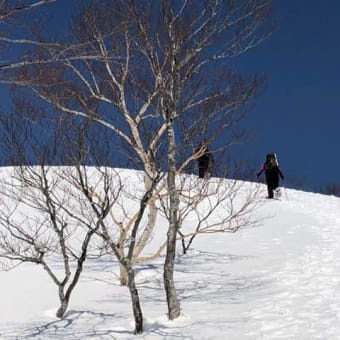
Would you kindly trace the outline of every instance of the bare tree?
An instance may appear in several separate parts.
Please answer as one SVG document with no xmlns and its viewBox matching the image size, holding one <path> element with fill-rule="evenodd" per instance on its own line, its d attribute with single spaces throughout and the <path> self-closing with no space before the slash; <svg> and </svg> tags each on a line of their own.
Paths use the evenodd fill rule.
<svg viewBox="0 0 340 340">
<path fill-rule="evenodd" d="M 19 73 L 10 75 L 15 82 L 30 83 L 35 94 L 53 107 L 57 112 L 86 118 L 110 130 L 124 147 L 119 150 L 124 150 L 144 172 L 145 195 L 151 193 L 160 168 L 167 171 L 167 191 L 170 204 L 167 254 L 164 274 L 170 318 L 176 318 L 181 311 L 174 287 L 173 273 L 177 232 L 179 228 L 179 192 L 175 177 L 184 170 L 199 156 L 194 150 L 203 138 L 209 144 L 224 139 L 226 145 L 231 145 L 235 137 L 234 128 L 238 121 L 244 117 L 244 107 L 257 95 L 263 84 L 263 78 L 258 76 L 245 76 L 233 71 L 231 60 L 235 57 L 260 43 L 271 33 L 272 27 L 267 25 L 270 12 L 270 0 L 212 1 L 120 1 L 106 0 L 102 1 L 92 1 L 81 8 L 80 14 L 73 24 L 73 40 L 59 43 L 60 47 L 44 45 L 43 50 L 37 46 L 36 54 L 50 60 L 58 56 L 58 63 L 23 64 Z M 156 225 L 156 201 L 151 198 L 146 201 L 149 218 L 146 222 L 144 241 Z"/>
<path fill-rule="evenodd" d="M 75 187 L 82 192 L 90 205 L 98 221 L 98 228 L 95 233 L 100 236 L 115 255 L 127 274 L 127 284 L 130 293 L 135 324 L 135 334 L 143 333 L 143 316 L 138 291 L 135 280 L 134 261 L 133 256 L 137 241 L 137 234 L 148 202 L 157 183 L 158 179 L 154 179 L 154 182 L 150 189 L 139 198 L 140 203 L 138 213 L 136 217 L 128 239 L 122 240 L 119 236 L 117 239 L 117 234 L 122 235 L 122 232 L 116 234 L 115 229 L 121 230 L 122 226 L 119 224 L 112 229 L 112 221 L 106 218 L 115 207 L 111 207 L 105 194 L 98 194 L 98 191 L 93 189 L 87 180 L 88 168 L 77 166 L 77 176 L 72 176 L 68 175 L 68 181 Z M 109 190 L 112 180 L 107 181 L 108 178 L 106 173 L 102 173 L 100 179 L 106 183 L 105 187 Z"/>
<path fill-rule="evenodd" d="M 105 166 L 85 166 L 84 163 L 92 153 L 88 148 L 98 140 L 89 139 L 89 124 L 82 124 L 68 120 L 65 127 L 67 131 L 54 131 L 53 143 L 46 146 L 35 136 L 31 126 L 24 120 L 23 129 L 19 128 L 22 121 L 15 115 L 6 117 L 2 115 L 2 127 L 6 132 L 1 139 L 1 144 L 7 151 L 8 160 L 25 164 L 29 163 L 29 159 L 15 151 L 22 149 L 23 142 L 28 143 L 32 146 L 31 151 L 43 153 L 38 155 L 39 166 L 27 165 L 14 167 L 12 172 L 3 174 L 0 188 L 3 198 L 1 202 L 0 219 L 0 257 L 8 260 L 7 267 L 14 263 L 32 262 L 42 265 L 58 288 L 61 305 L 57 312 L 57 317 L 62 317 L 66 312 L 72 292 L 77 284 L 83 269 L 83 265 L 87 258 L 89 247 L 96 256 L 100 256 L 102 249 L 110 248 L 127 274 L 127 285 L 130 291 L 135 324 L 135 334 L 143 332 L 143 316 L 135 281 L 134 262 L 134 250 L 139 240 L 137 234 L 148 203 L 158 182 L 158 176 L 148 192 L 131 194 L 131 189 L 122 190 L 130 178 L 123 179 L 119 173 L 113 169 Z M 60 157 L 66 163 L 72 164 L 72 166 L 54 167 L 44 165 L 44 160 L 55 161 Z M 53 263 L 60 257 L 65 275 L 61 276 L 53 267 Z M 133 217 L 126 217 L 126 201 L 137 208 L 131 209 Z M 104 247 L 92 243 L 93 236 L 104 241 Z M 128 227 L 121 222 L 125 218 L 130 220 Z M 75 262 L 76 268 L 72 273 L 71 266 Z M 99 157 L 100 152 L 97 147 L 95 156 Z M 101 162 L 106 159 L 106 155 L 102 154 Z M 106 145 L 101 144 L 100 151 Z M 82 236 L 84 241 L 78 242 Z"/>
<path fill-rule="evenodd" d="M 119 151 L 123 153 L 127 151 L 135 166 L 143 168 L 144 174 L 145 192 L 149 191 L 158 175 L 158 170 L 154 156 L 158 147 L 159 140 L 163 132 L 163 125 L 156 127 L 156 132 L 145 137 L 142 130 L 143 120 L 152 117 L 149 109 L 158 92 L 157 88 L 151 89 L 150 96 L 143 94 L 139 83 L 134 84 L 134 80 L 130 78 L 130 67 L 136 68 L 135 61 L 132 67 L 125 56 L 121 57 L 118 53 L 130 55 L 132 49 L 128 34 L 130 27 L 128 27 L 129 19 L 127 14 L 121 19 L 121 25 L 116 25 L 115 21 L 110 22 L 117 14 L 116 9 L 107 7 L 108 3 L 101 2 L 98 10 L 91 6 L 83 8 L 79 21 L 74 24 L 76 48 L 68 48 L 59 44 L 39 46 L 36 53 L 39 58 L 32 59 L 41 61 L 37 64 L 33 63 L 23 64 L 17 76 L 10 77 L 7 69 L 5 75 L 17 84 L 26 84 L 30 82 L 38 96 L 51 103 L 61 112 L 90 119 L 109 129 L 121 139 L 125 144 Z M 146 207 L 148 219 L 145 223 L 144 231 L 134 249 L 134 258 L 141 254 L 151 234 L 156 222 L 157 211 L 154 198 L 152 196 Z M 122 230 L 122 239 L 126 239 L 124 233 L 130 230 L 138 213 L 130 219 Z M 126 43 L 122 48 L 111 44 L 116 37 L 120 43 L 126 38 Z M 110 54 L 117 53 L 118 68 L 113 68 L 112 59 Z M 132 86 L 139 92 L 131 94 L 128 90 Z M 106 41 L 106 29 L 110 35 L 115 37 Z M 63 61 L 55 65 L 49 62 L 57 59 Z M 125 278 L 122 270 L 122 283 L 126 283 Z M 138 67 L 137 72 L 142 71 L 142 66 Z M 135 107 L 130 106 L 132 102 L 136 103 Z M 109 108 L 111 112 L 105 112 Z"/>
<path fill-rule="evenodd" d="M 60 306 L 56 314 L 57 317 L 63 317 L 68 307 L 71 295 L 78 282 L 83 270 L 83 266 L 87 256 L 91 240 L 95 233 L 97 226 L 92 225 L 92 221 L 82 219 L 82 223 L 87 225 L 88 229 L 79 228 L 78 224 L 80 216 L 75 217 L 76 213 L 67 214 L 68 206 L 72 205 L 71 200 L 67 193 L 63 193 L 64 189 L 60 188 L 61 182 L 51 168 L 44 166 L 24 166 L 15 168 L 11 172 L 2 172 L 1 186 L 0 235 L 0 257 L 8 260 L 6 267 L 11 266 L 11 262 L 15 264 L 29 262 L 41 265 L 56 285 L 60 302 Z M 58 261 L 62 264 L 63 274 L 52 265 Z M 75 233 L 81 240 L 78 245 L 75 241 Z M 75 270 L 71 269 L 75 263 Z"/>
<path fill-rule="evenodd" d="M 55 155 L 61 147 L 59 139 L 42 140 L 39 131 L 20 118 L 17 113 L 7 115 L 3 113 L 0 120 L 2 133 L 0 141 L 3 157 L 16 166 L 12 168 L 5 168 L 1 173 L 1 179 L 0 190 L 1 194 L 0 225 L 0 257 L 6 261 L 2 263 L 7 269 L 21 263 L 29 262 L 41 265 L 57 287 L 60 302 L 60 306 L 56 313 L 56 317 L 63 317 L 68 307 L 71 296 L 82 274 L 84 262 L 88 259 L 88 251 L 95 249 L 90 247 L 98 226 L 96 219 L 86 212 L 84 204 L 70 191 L 64 175 L 65 169 L 61 171 L 46 164 L 46 162 L 53 162 Z M 54 266 L 55 262 L 61 264 L 62 272 Z M 120 191 L 116 186 L 111 188 L 113 193 Z M 24 144 L 26 153 L 22 152 Z M 45 137 L 48 130 L 44 129 Z"/>
<path fill-rule="evenodd" d="M 183 253 L 186 254 L 196 237 L 200 235 L 215 233 L 234 233 L 240 229 L 251 227 L 259 224 L 261 220 L 256 214 L 256 210 L 262 204 L 259 198 L 260 186 L 255 183 L 241 181 L 236 179 L 214 178 L 207 179 L 202 181 L 196 177 L 188 176 L 183 175 L 180 181 L 180 198 L 181 204 L 179 210 L 179 234 L 181 238 Z"/>
<path fill-rule="evenodd" d="M 176 156 L 181 148 L 177 146 L 175 137 L 183 139 L 182 148 L 187 144 L 193 146 L 198 140 L 195 132 L 200 132 L 200 138 L 204 138 L 205 142 L 218 139 L 219 135 L 232 127 L 240 118 L 238 110 L 258 91 L 261 82 L 256 78 L 251 80 L 239 75 L 233 74 L 225 63 L 226 59 L 244 52 L 259 43 L 270 31 L 261 31 L 261 26 L 268 13 L 268 2 L 260 1 L 244 1 L 234 2 L 217 1 L 194 3 L 190 1 L 176 2 L 161 1 L 156 10 L 150 6 L 149 11 L 158 23 L 157 32 L 153 31 L 151 16 L 141 20 L 141 14 L 146 8 L 133 3 L 133 9 L 136 14 L 136 22 L 140 32 L 142 51 L 147 57 L 153 70 L 158 70 L 157 77 L 161 79 L 159 106 L 167 132 L 167 160 L 169 209 L 167 215 L 170 222 L 167 237 L 167 250 L 164 271 L 164 281 L 168 304 L 168 314 L 170 319 L 174 319 L 180 315 L 180 306 L 176 293 L 173 276 L 177 234 L 179 227 L 179 192 L 176 186 L 176 174 L 199 155 L 199 152 L 188 151 L 181 164 L 176 166 Z M 209 73 L 215 76 L 215 81 L 209 77 Z M 218 223 L 223 226 L 223 218 Z M 217 73 L 212 70 L 215 65 Z M 209 209 L 209 214 L 215 209 Z M 207 84 L 208 79 L 213 82 Z"/>
<path fill-rule="evenodd" d="M 137 286 L 136 287 L 134 265 L 138 260 L 135 255 L 138 244 L 141 240 L 139 234 L 143 236 L 144 232 L 141 226 L 147 206 L 161 178 L 159 173 L 153 180 L 151 187 L 146 191 L 136 192 L 136 188 L 132 191 L 128 183 L 131 179 L 120 175 L 118 170 L 99 165 L 90 167 L 84 165 L 84 160 L 94 152 L 94 156 L 103 155 L 102 162 L 105 158 L 105 152 L 101 151 L 106 145 L 102 139 L 100 144 L 88 128 L 92 125 L 85 122 L 85 129 L 82 124 L 75 127 L 80 133 L 80 138 L 75 150 L 80 150 L 82 154 L 79 158 L 77 151 L 75 157 L 71 157 L 71 161 L 74 165 L 72 172 L 65 173 L 64 178 L 71 186 L 74 192 L 78 193 L 77 199 L 83 212 L 87 202 L 89 212 L 96 218 L 96 227 L 95 232 L 104 242 L 105 247 L 110 249 L 117 259 L 127 278 L 126 283 L 130 293 L 135 324 L 135 334 L 143 332 L 143 316 Z M 127 208 L 128 204 L 134 206 L 130 210 L 132 216 L 128 216 Z M 112 193 L 112 188 L 119 188 L 119 192 Z M 123 220 L 128 220 L 127 225 Z"/>
</svg>

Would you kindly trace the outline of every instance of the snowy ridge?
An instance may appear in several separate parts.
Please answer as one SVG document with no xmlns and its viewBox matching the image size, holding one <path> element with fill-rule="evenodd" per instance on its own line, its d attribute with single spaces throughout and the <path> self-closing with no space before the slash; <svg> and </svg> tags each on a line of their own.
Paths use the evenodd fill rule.
<svg viewBox="0 0 340 340">
<path fill-rule="evenodd" d="M 128 290 L 120 286 L 116 277 L 117 269 L 111 258 L 90 261 L 86 265 L 86 271 L 71 300 L 70 309 L 63 320 L 58 320 L 54 315 L 58 305 L 56 288 L 40 267 L 28 264 L 20 266 L 9 272 L 0 272 L 0 340 L 19 339 L 191 339 L 265 340 L 282 339 L 300 340 L 319 339 L 340 339 L 340 233 L 340 198 L 288 189 L 283 189 L 282 200 L 262 200 L 264 204 L 257 211 L 264 219 L 261 225 L 239 231 L 233 234 L 207 234 L 196 239 L 188 255 L 178 257 L 176 268 L 176 284 L 181 301 L 182 316 L 173 322 L 167 321 L 162 279 L 162 268 L 163 258 L 137 266 L 137 280 L 145 321 L 145 332 L 139 336 L 134 336 Z M 129 170 L 128 177 L 133 177 L 137 181 L 137 174 Z M 264 198 L 266 190 L 263 185 L 262 192 Z"/>
</svg>

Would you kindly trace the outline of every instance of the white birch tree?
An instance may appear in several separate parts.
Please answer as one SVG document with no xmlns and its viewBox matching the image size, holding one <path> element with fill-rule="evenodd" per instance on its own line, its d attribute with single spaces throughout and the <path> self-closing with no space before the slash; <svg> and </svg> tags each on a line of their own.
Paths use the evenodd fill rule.
<svg viewBox="0 0 340 340">
<path fill-rule="evenodd" d="M 212 143 L 224 139 L 227 146 L 233 143 L 235 125 L 244 115 L 244 107 L 257 95 L 263 84 L 263 77 L 242 75 L 233 70 L 232 59 L 263 42 L 273 30 L 269 24 L 270 0 L 222 0 L 202 1 L 184 0 L 162 1 L 104 0 L 85 2 L 72 26 L 73 38 L 54 45 L 36 45 L 35 56 L 39 56 L 40 64 L 25 64 L 15 72 L 6 71 L 5 75 L 15 82 L 29 84 L 35 95 L 50 105 L 58 113 L 85 118 L 111 131 L 115 138 L 115 143 L 121 143 L 129 155 L 144 172 L 145 193 L 149 195 L 153 190 L 159 167 L 167 172 L 166 192 L 169 221 L 166 261 L 164 275 L 169 318 L 174 319 L 181 313 L 173 279 L 176 238 L 180 220 L 179 201 L 179 187 L 175 179 L 199 156 L 195 150 L 202 140 Z M 156 225 L 157 208 L 155 202 L 162 189 L 158 189 L 146 202 L 149 217 L 144 228 L 142 240 L 146 241 Z M 135 258 L 142 249 L 143 241 L 140 248 L 134 246 Z"/>
</svg>

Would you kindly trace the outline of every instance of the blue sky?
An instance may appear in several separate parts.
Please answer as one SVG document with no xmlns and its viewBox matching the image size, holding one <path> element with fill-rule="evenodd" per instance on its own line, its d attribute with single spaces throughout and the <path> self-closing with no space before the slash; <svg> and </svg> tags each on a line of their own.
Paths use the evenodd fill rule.
<svg viewBox="0 0 340 340">
<path fill-rule="evenodd" d="M 239 151 L 242 156 L 260 164 L 263 160 L 267 152 L 277 152 L 281 167 L 286 176 L 286 186 L 295 185 L 297 180 L 303 179 L 302 188 L 311 190 L 327 183 L 340 183 L 340 159 L 339 155 L 340 137 L 340 25 L 340 1 L 336 0 L 274 0 L 275 15 L 278 21 L 278 27 L 271 37 L 261 45 L 240 58 L 239 63 L 244 70 L 266 73 L 268 81 L 266 90 L 257 102 L 255 109 L 247 120 L 246 125 L 252 132 L 251 142 L 239 147 Z"/>
<path fill-rule="evenodd" d="M 274 0 L 274 13 L 278 23 L 277 28 L 269 39 L 235 61 L 237 67 L 248 72 L 264 72 L 267 76 L 267 85 L 265 91 L 258 99 L 254 109 L 244 123 L 251 133 L 250 141 L 236 148 L 235 153 L 243 159 L 260 166 L 268 152 L 277 152 L 282 170 L 286 177 L 286 186 L 297 186 L 303 189 L 313 190 L 328 183 L 340 183 L 340 157 L 338 156 L 340 143 L 340 109 L 340 0 Z M 58 25 L 65 24 L 60 16 L 68 7 L 77 5 L 74 1 L 60 0 L 50 5 L 54 12 L 53 18 L 58 18 Z"/>
<path fill-rule="evenodd" d="M 270 38 L 263 43 L 234 61 L 243 70 L 251 72 L 264 72 L 267 76 L 267 85 L 265 91 L 258 99 L 254 109 L 245 123 L 251 134 L 249 142 L 237 147 L 235 151 L 243 159 L 260 166 L 268 152 L 276 152 L 286 178 L 285 185 L 303 188 L 311 191 L 329 183 L 340 183 L 340 156 L 338 157 L 340 142 L 340 55 L 340 0 L 273 0 L 275 18 L 277 22 L 277 28 Z M 55 16 L 70 5 L 70 1 L 60 0 L 53 5 L 57 10 Z"/>
</svg>

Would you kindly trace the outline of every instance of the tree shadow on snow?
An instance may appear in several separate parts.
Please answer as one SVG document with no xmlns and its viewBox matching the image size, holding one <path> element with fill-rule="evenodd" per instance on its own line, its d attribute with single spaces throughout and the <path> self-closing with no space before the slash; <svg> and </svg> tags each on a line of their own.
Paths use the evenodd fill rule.
<svg viewBox="0 0 340 340">
<path fill-rule="evenodd" d="M 114 328 L 117 318 L 125 319 L 114 314 L 110 314 L 90 311 L 80 311 L 70 310 L 63 318 L 46 323 L 24 326 L 17 328 L 12 328 L 5 331 L 0 331 L 0 340 L 27 340 L 31 339 L 42 340 L 79 340 L 83 339 L 96 340 L 113 340 L 117 338 L 134 339 L 135 337 L 133 331 L 120 327 Z M 168 322 L 155 321 L 151 322 L 146 321 L 144 336 L 151 334 L 160 336 L 165 339 L 169 339 L 194 340 L 194 337 L 183 335 L 182 331 L 183 325 L 180 330 L 175 327 L 169 327 Z M 191 323 L 188 327 L 192 327 Z"/>
<path fill-rule="evenodd" d="M 191 302 L 203 301 L 205 300 L 213 302 L 229 304 L 242 303 L 248 293 L 253 294 L 262 290 L 272 283 L 272 279 L 259 271 L 250 272 L 244 271 L 233 273 L 230 270 L 229 266 L 237 262 L 257 260 L 255 256 L 244 256 L 222 253 L 197 251 L 193 250 L 189 255 L 180 257 L 176 264 L 177 279 L 176 280 L 176 287 L 181 300 L 187 300 Z"/>
<path fill-rule="evenodd" d="M 272 283 L 272 278 L 261 271 L 260 267 L 253 271 L 249 272 L 246 270 L 232 273 L 230 265 L 243 266 L 242 262 L 257 261 L 257 257 L 253 256 L 244 256 L 222 253 L 193 250 L 186 255 L 178 256 L 176 260 L 175 271 L 176 289 L 181 301 L 195 302 L 208 301 L 219 303 L 230 304 L 242 303 L 248 294 L 258 294 Z M 142 265 L 137 272 L 137 283 L 140 290 L 141 297 L 150 303 L 164 303 L 165 299 L 163 280 L 163 266 L 161 262 L 156 265 Z"/>
<path fill-rule="evenodd" d="M 114 325 L 119 317 L 121 319 L 118 315 L 91 311 L 79 311 L 71 310 L 61 319 L 56 320 L 46 323 L 20 327 L 21 328 L 9 329 L 0 333 L 1 340 L 21 340 L 36 339 L 43 340 L 47 339 L 52 340 L 65 340 L 70 339 L 74 340 L 89 339 L 99 339 L 97 340 L 115 339 L 115 335 L 122 334 L 133 335 L 132 330 L 124 329 L 120 327 L 115 330 Z"/>
<path fill-rule="evenodd" d="M 242 256 L 222 253 L 193 251 L 187 255 L 177 257 L 175 271 L 176 287 L 181 301 L 194 305 L 208 300 L 210 304 L 222 305 L 243 303 L 249 298 L 249 294 L 262 294 L 263 290 L 272 283 L 271 277 L 260 271 L 246 272 L 248 271 L 231 272 L 229 265 L 244 261 L 256 261 L 256 257 Z M 117 325 L 117 320 L 126 320 L 126 316 L 84 310 L 82 311 L 70 310 L 64 318 L 45 323 L 38 323 L 27 325 L 20 325 L 20 328 L 9 328 L 4 331 L 0 331 L 0 340 L 26 340 L 30 339 L 49 340 L 78 340 L 82 339 L 111 340 L 117 337 L 133 338 L 133 326 L 122 327 Z M 155 264 L 146 264 L 137 266 L 136 275 L 137 283 L 141 297 L 149 304 L 161 303 L 165 305 L 165 299 L 162 274 L 163 267 L 161 259 Z M 182 336 L 183 329 L 173 328 L 167 323 L 163 324 L 160 320 L 146 323 L 145 328 L 145 334 L 157 334 L 165 338 L 168 336 L 172 339 L 190 339 Z M 123 293 L 120 297 L 124 303 L 129 303 Z M 196 324 L 192 321 L 187 324 L 191 328 Z"/>
</svg>

